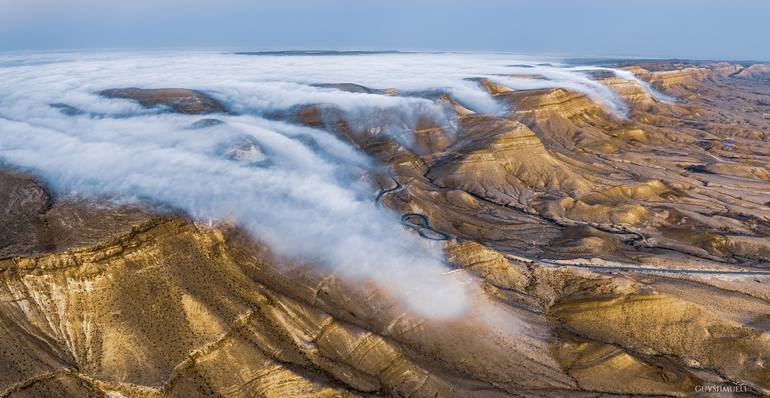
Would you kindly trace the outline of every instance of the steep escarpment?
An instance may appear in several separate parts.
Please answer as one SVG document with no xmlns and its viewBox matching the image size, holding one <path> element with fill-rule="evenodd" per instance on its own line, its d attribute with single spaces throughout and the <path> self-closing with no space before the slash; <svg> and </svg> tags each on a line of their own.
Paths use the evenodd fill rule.
<svg viewBox="0 0 770 398">
<path fill-rule="evenodd" d="M 430 320 L 411 314 L 388 299 L 387 286 L 362 285 L 302 264 L 281 263 L 242 232 L 223 225 L 222 230 L 203 230 L 184 220 L 165 218 L 96 248 L 34 258 L 19 258 L 2 261 L 4 339 L 3 362 L 9 367 L 3 382 L 3 392 L 18 397 L 36 391 L 70 391 L 76 394 L 118 392 L 127 396 L 253 395 L 268 396 L 344 396 L 395 395 L 468 397 L 518 395 L 562 396 L 567 390 L 657 394 L 685 394 L 702 381 L 723 382 L 725 377 L 750 383 L 760 390 L 768 388 L 764 369 L 753 362 L 738 362 L 723 346 L 692 338 L 698 328 L 727 328 L 735 334 L 764 318 L 768 306 L 763 300 L 727 293 L 719 300 L 705 300 L 714 288 L 693 287 L 681 292 L 684 282 L 662 278 L 626 279 L 523 263 L 470 241 L 450 245 L 450 259 L 471 275 L 477 275 L 503 312 L 453 321 Z M 730 347 L 732 353 L 762 356 L 764 334 L 756 331 L 755 343 Z M 615 319 L 608 301 L 614 295 L 640 315 Z M 654 339 L 657 321 L 669 325 L 664 339 Z M 654 356 L 656 352 L 693 358 L 689 363 Z M 655 300 L 635 301 L 637 296 L 670 301 L 666 306 Z M 597 317 L 609 317 L 613 322 L 591 321 Z M 686 345 L 701 341 L 697 351 Z M 672 323 L 667 318 L 687 316 Z"/>
<path fill-rule="evenodd" d="M 49 205 L 50 198 L 43 188 L 32 178 L 18 173 L 0 172 L 0 203 L 4 204 L 0 214 L 0 256 L 4 256 L 31 251 L 40 248 L 45 245 L 45 239 L 42 233 L 46 226 L 38 216 L 45 211 Z"/>
<path fill-rule="evenodd" d="M 164 219 L 92 249 L 34 258 L 16 258 L 2 261 L 4 333 L 16 338 L 4 340 L 3 362 L 9 366 L 2 388 L 5 393 L 16 394 L 44 379 L 71 375 L 102 391 L 115 391 L 134 396 L 181 396 L 215 394 L 282 396 L 290 395 L 325 396 L 378 394 L 424 396 L 498 396 L 506 391 L 551 389 L 558 390 L 575 387 L 549 353 L 545 321 L 518 310 L 500 319 L 517 321 L 506 334 L 491 328 L 484 319 L 444 322 L 415 317 L 388 298 L 386 286 L 370 285 L 365 289 L 327 272 L 301 265 L 282 264 L 238 231 L 205 231 L 184 220 Z M 513 374 L 530 374 L 526 379 L 511 379 Z"/>
<path fill-rule="evenodd" d="M 77 203 L 67 200 L 55 200 L 38 179 L 21 173 L 0 170 L 0 201 L 3 205 L 0 221 L 0 258 L 58 252 L 81 247 L 90 247 L 128 232 L 136 226 L 150 221 L 154 216 L 146 209 L 136 206 L 124 206 L 117 208 L 104 203 L 92 202 L 85 209 L 82 203 Z"/>
</svg>

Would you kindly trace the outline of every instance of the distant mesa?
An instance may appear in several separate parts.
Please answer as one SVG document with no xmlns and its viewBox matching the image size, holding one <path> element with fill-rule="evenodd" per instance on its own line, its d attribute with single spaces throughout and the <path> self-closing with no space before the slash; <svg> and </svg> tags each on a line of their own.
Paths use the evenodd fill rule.
<svg viewBox="0 0 770 398">
<path fill-rule="evenodd" d="M 405 52 L 392 50 L 378 51 L 345 51 L 323 50 L 306 50 L 294 51 L 291 50 L 287 51 L 264 51 L 242 52 L 235 52 L 234 55 L 261 56 L 346 56 L 369 55 L 396 54 L 407 54 L 410 52 Z"/>
<path fill-rule="evenodd" d="M 548 81 L 553 79 L 551 79 L 541 74 L 539 74 L 517 73 L 519 74 L 513 73 L 515 74 L 499 75 L 501 76 L 519 79 L 540 80 L 544 80 Z"/>
<path fill-rule="evenodd" d="M 361 85 L 350 83 L 320 83 L 318 84 L 313 84 L 310 86 L 321 88 L 330 88 L 352 93 L 381 94 L 383 90 L 372 89 Z"/>
<path fill-rule="evenodd" d="M 169 108 L 173 112 L 178 113 L 191 114 L 230 113 L 224 105 L 215 99 L 204 93 L 199 91 L 189 89 L 179 88 L 146 89 L 136 88 L 118 88 L 101 91 L 99 94 L 108 98 L 116 98 L 133 100 L 145 107 L 152 107 L 161 106 Z"/>
<path fill-rule="evenodd" d="M 603 79 L 612 78 L 616 76 L 614 71 L 600 69 L 596 69 L 594 70 L 587 70 L 583 72 L 593 79 Z"/>
</svg>

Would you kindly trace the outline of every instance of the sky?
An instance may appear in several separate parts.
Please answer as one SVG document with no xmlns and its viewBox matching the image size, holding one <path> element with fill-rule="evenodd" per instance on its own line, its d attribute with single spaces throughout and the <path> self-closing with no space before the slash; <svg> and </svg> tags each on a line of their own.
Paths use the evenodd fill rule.
<svg viewBox="0 0 770 398">
<path fill-rule="evenodd" d="M 225 48 L 257 50 L 274 49 L 358 49 L 497 51 L 572 56 L 625 56 L 715 59 L 770 60 L 770 1 L 760 0 L 587 0 L 583 1 L 565 0 L 447 0 L 281 0 L 130 0 L 0 0 L 0 51 L 89 49 L 95 48 Z"/>
</svg>

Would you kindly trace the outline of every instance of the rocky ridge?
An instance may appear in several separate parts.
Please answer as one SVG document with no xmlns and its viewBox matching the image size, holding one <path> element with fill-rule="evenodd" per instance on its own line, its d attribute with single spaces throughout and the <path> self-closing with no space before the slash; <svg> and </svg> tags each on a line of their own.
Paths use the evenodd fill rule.
<svg viewBox="0 0 770 398">
<path fill-rule="evenodd" d="M 303 107 L 284 119 L 333 132 L 383 163 L 370 179 L 381 188 L 380 203 L 402 213 L 423 215 L 431 228 L 444 234 L 447 257 L 456 270 L 447 273 L 477 286 L 506 322 L 499 324 L 476 312 L 458 320 L 429 319 L 412 313 L 373 281 L 349 280 L 323 269 L 276 256 L 234 225 L 202 226 L 182 215 L 56 199 L 40 181 L 16 171 L 0 172 L 0 329 L 5 337 L 0 342 L 0 396 L 119 396 L 156 397 L 222 396 L 309 397 L 383 396 L 408 397 L 602 396 L 613 395 L 692 396 L 696 386 L 740 383 L 753 395 L 770 395 L 770 322 L 770 272 L 768 146 L 770 88 L 747 67 L 724 64 L 689 65 L 649 63 L 626 68 L 678 101 L 669 104 L 652 98 L 635 83 L 612 77 L 597 77 L 624 97 L 632 109 L 626 119 L 611 114 L 583 95 L 561 89 L 515 91 L 481 81 L 511 112 L 500 117 L 472 113 L 448 95 L 443 98 L 456 110 L 459 129 L 455 134 L 435 120 L 420 121 L 415 146 L 408 147 L 370 128 L 349 123 L 343 111 L 324 105 Z M 131 98 L 146 106 L 163 105 L 182 113 L 226 112 L 192 90 L 147 90 Z"/>
</svg>

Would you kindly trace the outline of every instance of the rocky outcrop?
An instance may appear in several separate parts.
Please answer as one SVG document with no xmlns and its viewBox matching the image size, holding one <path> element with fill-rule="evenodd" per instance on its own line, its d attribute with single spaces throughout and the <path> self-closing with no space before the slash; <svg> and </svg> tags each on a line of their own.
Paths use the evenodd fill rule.
<svg viewBox="0 0 770 398">
<path fill-rule="evenodd" d="M 125 206 L 117 208 L 96 202 L 89 203 L 86 211 L 81 203 L 77 204 L 69 201 L 54 201 L 39 181 L 31 177 L 15 172 L 0 171 L 0 201 L 3 205 L 0 215 L 0 259 L 12 257 L 64 251 L 77 248 L 90 247 L 129 232 L 136 226 L 149 222 L 156 217 L 146 210 L 136 206 Z"/>
<path fill-rule="evenodd" d="M 18 173 L 0 171 L 0 203 L 4 204 L 0 210 L 0 258 L 17 253 L 23 253 L 42 249 L 46 244 L 45 231 L 45 225 L 40 215 L 45 212 L 50 205 L 50 197 L 35 179 Z"/>
<path fill-rule="evenodd" d="M 108 98 L 129 99 L 137 102 L 144 107 L 164 107 L 173 112 L 188 114 L 228 113 L 227 108 L 219 101 L 204 93 L 199 91 L 181 88 L 144 89 L 140 88 L 115 88 L 101 91 L 99 94 Z"/>
<path fill-rule="evenodd" d="M 735 77 L 753 79 L 766 79 L 770 78 L 770 64 L 754 64 L 741 70 L 734 75 Z"/>
</svg>

